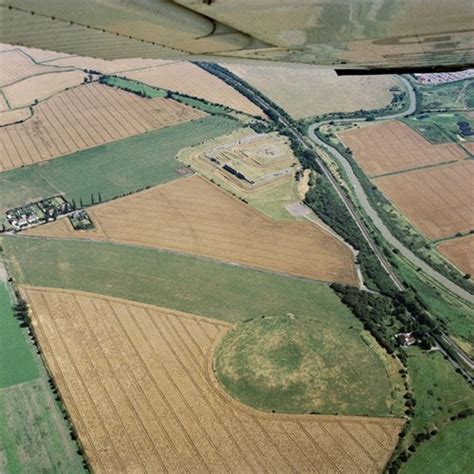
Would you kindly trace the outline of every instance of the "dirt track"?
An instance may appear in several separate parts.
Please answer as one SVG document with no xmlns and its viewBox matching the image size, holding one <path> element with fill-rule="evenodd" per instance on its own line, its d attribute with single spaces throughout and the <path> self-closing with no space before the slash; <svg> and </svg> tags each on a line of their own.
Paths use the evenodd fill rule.
<svg viewBox="0 0 474 474">
<path fill-rule="evenodd" d="M 181 472 L 187 470 L 198 472 L 300 472 L 304 471 L 333 472 L 381 472 L 397 441 L 402 422 L 400 419 L 309 415 L 284 415 L 264 413 L 245 407 L 228 397 L 217 384 L 213 374 L 211 360 L 214 347 L 230 326 L 226 323 L 170 310 L 92 294 L 60 290 L 25 287 L 21 290 L 31 306 L 33 323 L 45 356 L 88 457 L 95 472 Z"/>
</svg>

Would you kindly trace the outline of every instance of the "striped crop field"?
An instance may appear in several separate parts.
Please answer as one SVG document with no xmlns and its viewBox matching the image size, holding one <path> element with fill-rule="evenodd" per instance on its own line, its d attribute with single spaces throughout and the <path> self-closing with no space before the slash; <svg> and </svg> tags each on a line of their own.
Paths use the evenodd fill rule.
<svg viewBox="0 0 474 474">
<path fill-rule="evenodd" d="M 242 405 L 227 395 L 214 377 L 212 359 L 214 347 L 230 327 L 228 323 L 158 307 L 86 293 L 30 287 L 24 287 L 23 292 L 31 306 L 33 323 L 45 356 L 94 472 L 164 472 L 168 471 L 231 472 L 309 471 L 328 472 L 381 472 L 395 447 L 403 420 L 395 418 L 385 418 L 276 414 L 260 412 Z"/>
</svg>

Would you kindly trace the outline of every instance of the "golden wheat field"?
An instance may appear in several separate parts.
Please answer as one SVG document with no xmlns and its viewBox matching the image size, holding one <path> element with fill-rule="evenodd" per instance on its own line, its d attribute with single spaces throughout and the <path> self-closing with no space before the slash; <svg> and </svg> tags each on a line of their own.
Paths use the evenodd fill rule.
<svg viewBox="0 0 474 474">
<path fill-rule="evenodd" d="M 467 236 L 445 241 L 438 244 L 437 249 L 443 256 L 457 267 L 461 271 L 466 274 L 474 275 L 474 235 L 471 234 Z"/>
<path fill-rule="evenodd" d="M 75 232 L 67 221 L 60 221 L 26 231 L 30 235 L 82 238 L 121 242 L 153 247 L 240 264 L 290 275 L 330 282 L 334 281 L 357 286 L 358 280 L 351 250 L 346 245 L 326 231 L 310 222 L 296 221 L 273 221 L 199 176 L 181 179 L 142 192 L 88 209 L 96 227 L 95 231 Z"/>
<path fill-rule="evenodd" d="M 25 287 L 21 290 L 31 307 L 33 325 L 46 361 L 59 389 L 85 452 L 94 472 L 276 472 L 381 472 L 396 444 L 403 420 L 390 418 L 271 414 L 257 411 L 244 406 L 232 399 L 222 390 L 213 374 L 212 359 L 215 346 L 231 326 L 227 323 L 158 307 L 86 293 L 52 289 Z"/>
<path fill-rule="evenodd" d="M 450 236 L 460 232 L 467 232 L 474 228 L 474 213 L 472 205 L 474 176 L 474 162 L 470 160 L 464 160 L 452 164 L 407 172 L 402 174 L 385 176 L 374 180 L 379 189 L 402 211 L 404 215 L 428 237 L 432 239 L 437 239 Z"/>
<path fill-rule="evenodd" d="M 464 159 L 467 155 L 457 144 L 447 144 L 433 145 L 405 124 L 397 121 L 391 121 L 365 127 L 344 131 L 337 134 L 343 143 L 351 149 L 354 157 L 363 170 L 370 176 L 375 176 L 388 173 L 392 173 L 451 161 Z"/>
<path fill-rule="evenodd" d="M 350 112 L 362 109 L 370 110 L 382 107 L 390 103 L 392 95 L 389 89 L 393 87 L 400 87 L 400 83 L 395 76 L 388 75 L 384 76 L 346 77 L 337 76 L 332 70 L 309 66 L 292 64 L 291 66 L 275 64 L 274 65 L 224 64 L 225 67 L 261 91 L 296 119 L 320 115 L 330 112 Z"/>
<path fill-rule="evenodd" d="M 245 97 L 221 80 L 197 66 L 188 62 L 176 62 L 140 70 L 127 72 L 122 74 L 125 77 L 143 82 L 147 84 L 205 99 L 211 102 L 226 106 L 251 115 L 263 115 L 262 111 Z"/>
<path fill-rule="evenodd" d="M 0 171 L 46 160 L 87 148 L 106 143 L 150 130 L 204 117 L 204 113 L 169 99 L 160 98 L 144 99 L 132 93 L 114 89 L 104 85 L 92 83 L 58 94 L 34 108 L 34 116 L 26 122 L 0 128 Z"/>
</svg>

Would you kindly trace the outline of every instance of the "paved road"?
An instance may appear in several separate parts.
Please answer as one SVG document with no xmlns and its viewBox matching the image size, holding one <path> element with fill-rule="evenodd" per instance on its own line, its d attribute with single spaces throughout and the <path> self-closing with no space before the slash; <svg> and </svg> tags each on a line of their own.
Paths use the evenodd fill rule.
<svg viewBox="0 0 474 474">
<path fill-rule="evenodd" d="M 322 125 L 329 121 L 313 123 L 308 130 L 309 137 L 318 145 L 327 151 L 342 167 L 346 173 L 351 184 L 361 205 L 376 227 L 391 246 L 398 249 L 402 255 L 432 278 L 458 296 L 474 304 L 474 296 L 435 270 L 428 264 L 417 256 L 396 238 L 392 234 L 383 222 L 369 201 L 364 190 L 347 159 L 336 149 L 319 138 L 316 134 L 316 130 Z M 416 108 L 416 96 L 409 82 L 404 78 L 402 78 L 409 91 L 410 105 L 408 109 L 402 112 L 388 116 L 375 118 L 377 120 L 385 120 L 397 118 L 411 114 Z M 342 119 L 333 122 L 353 122 L 357 120 L 352 119 L 348 120 Z"/>
</svg>

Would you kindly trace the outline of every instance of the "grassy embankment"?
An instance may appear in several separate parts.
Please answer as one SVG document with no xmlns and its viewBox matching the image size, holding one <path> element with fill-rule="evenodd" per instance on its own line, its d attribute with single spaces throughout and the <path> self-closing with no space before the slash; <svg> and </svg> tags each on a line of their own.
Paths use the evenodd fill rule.
<svg viewBox="0 0 474 474">
<path fill-rule="evenodd" d="M 3 239 L 11 270 L 17 283 L 82 290 L 124 298 L 239 323 L 231 334 L 246 334 L 249 327 L 259 328 L 262 333 L 262 349 L 269 346 L 273 331 L 286 336 L 301 348 L 301 366 L 295 376 L 296 384 L 289 393 L 286 379 L 281 377 L 272 382 L 268 379 L 255 378 L 253 374 L 237 373 L 232 385 L 225 385 L 233 395 L 239 398 L 247 376 L 253 377 L 253 391 L 248 392 L 245 402 L 258 407 L 262 393 L 272 394 L 268 405 L 261 408 L 292 412 L 299 410 L 346 414 L 400 415 L 402 406 L 401 399 L 403 388 L 394 361 L 383 352 L 327 285 L 305 280 L 287 277 L 139 247 L 88 242 L 49 240 L 36 238 L 9 237 Z M 269 360 L 264 350 L 258 354 L 252 344 L 242 346 L 240 353 L 243 358 L 251 357 L 257 375 L 260 368 L 270 364 L 280 375 L 279 361 L 292 359 L 284 340 L 272 348 L 275 359 Z M 276 322 L 277 328 L 268 327 L 272 321 Z M 300 376 L 305 383 L 297 383 Z"/>
<path fill-rule="evenodd" d="M 411 383 L 414 408 L 414 415 L 405 429 L 407 433 L 399 445 L 396 463 L 403 473 L 420 473 L 439 474 L 447 472 L 467 472 L 465 468 L 472 458 L 472 436 L 468 436 L 474 426 L 473 417 L 467 414 L 474 409 L 474 396 L 472 387 L 458 374 L 439 352 L 424 352 L 416 348 L 409 348 L 407 366 Z"/>
<path fill-rule="evenodd" d="M 28 339 L 27 330 L 20 327 L 20 323 L 14 316 L 11 306 L 10 298 L 4 285 L 0 283 L 0 472 L 10 473 L 35 472 L 57 472 L 80 473 L 85 472 L 81 456 L 77 454 L 78 445 L 70 438 L 68 423 L 64 419 L 59 406 L 48 383 L 48 377 L 39 357 L 34 351 L 34 347 Z"/>
</svg>

